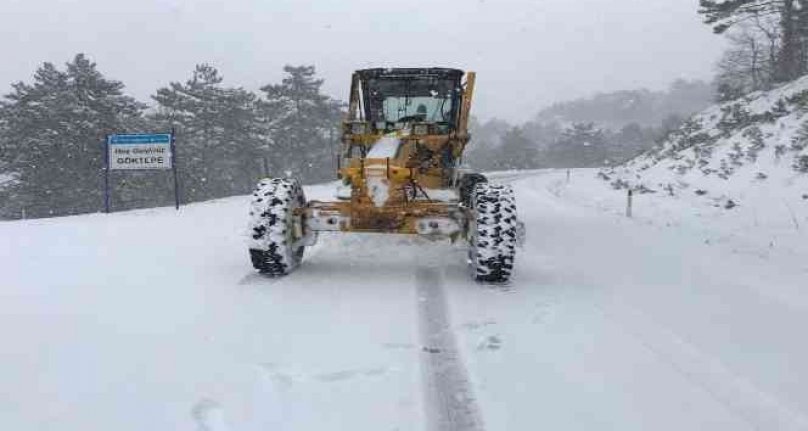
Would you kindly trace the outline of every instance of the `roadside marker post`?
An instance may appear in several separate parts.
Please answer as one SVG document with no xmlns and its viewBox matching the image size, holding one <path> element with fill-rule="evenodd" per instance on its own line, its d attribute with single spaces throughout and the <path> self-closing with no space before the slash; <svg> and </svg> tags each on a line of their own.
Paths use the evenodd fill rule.
<svg viewBox="0 0 808 431">
<path fill-rule="evenodd" d="M 632 189 L 628 189 L 627 196 L 627 200 L 626 215 L 628 218 L 632 218 L 633 191 Z"/>
</svg>

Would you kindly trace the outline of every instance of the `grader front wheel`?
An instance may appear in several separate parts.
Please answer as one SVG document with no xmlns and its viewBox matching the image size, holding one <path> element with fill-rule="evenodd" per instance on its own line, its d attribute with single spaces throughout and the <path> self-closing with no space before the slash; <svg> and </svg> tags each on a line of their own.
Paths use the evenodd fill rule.
<svg viewBox="0 0 808 431">
<path fill-rule="evenodd" d="M 487 179 L 484 175 L 477 173 L 470 173 L 462 176 L 460 179 L 458 188 L 460 200 L 465 206 L 470 208 L 472 196 L 477 184 L 483 183 L 487 183 Z"/>
<path fill-rule="evenodd" d="M 249 250 L 253 267 L 262 273 L 273 276 L 280 276 L 288 274 L 294 270 L 301 262 L 305 248 L 297 234 L 300 230 L 295 228 L 295 209 L 304 206 L 306 202 L 303 190 L 298 181 L 290 179 L 267 179 L 261 181 L 254 191 L 250 209 L 250 241 Z"/>
<path fill-rule="evenodd" d="M 476 185 L 471 197 L 473 214 L 470 226 L 470 242 L 469 259 L 474 278 L 478 281 L 500 283 L 509 281 L 514 265 L 515 252 L 518 241 L 518 225 L 514 193 L 510 186 L 481 183 Z"/>
</svg>

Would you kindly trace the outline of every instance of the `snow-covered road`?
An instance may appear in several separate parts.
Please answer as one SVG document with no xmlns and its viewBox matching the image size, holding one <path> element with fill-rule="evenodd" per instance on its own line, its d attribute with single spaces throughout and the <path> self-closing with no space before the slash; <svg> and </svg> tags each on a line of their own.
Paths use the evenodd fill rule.
<svg viewBox="0 0 808 431">
<path fill-rule="evenodd" d="M 170 208 L 0 224 L 0 429 L 53 430 L 437 430 L 634 429 L 677 430 L 808 429 L 808 350 L 802 333 L 808 326 L 806 249 L 789 250 L 788 257 L 736 252 L 734 242 L 710 242 L 703 229 L 651 217 L 628 220 L 617 215 L 591 172 L 576 172 L 570 185 L 565 184 L 562 171 L 501 174 L 500 180 L 513 182 L 529 239 L 518 258 L 516 277 L 509 286 L 484 286 L 469 281 L 462 248 L 391 236 L 323 236 L 296 273 L 284 279 L 266 279 L 251 272 L 243 240 L 247 198 L 235 198 L 187 206 L 177 214 Z M 308 187 L 309 197 L 327 198 L 330 188 Z"/>
</svg>

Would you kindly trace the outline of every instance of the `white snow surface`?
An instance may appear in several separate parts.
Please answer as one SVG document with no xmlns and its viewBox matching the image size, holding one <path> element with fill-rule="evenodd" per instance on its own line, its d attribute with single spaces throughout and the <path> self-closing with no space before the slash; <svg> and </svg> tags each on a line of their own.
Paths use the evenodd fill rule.
<svg viewBox="0 0 808 431">
<path fill-rule="evenodd" d="M 661 194 L 697 196 L 701 207 L 726 206 L 728 202 L 755 212 L 755 222 L 748 228 L 755 228 L 766 223 L 768 228 L 801 229 L 795 213 L 808 199 L 808 173 L 798 171 L 794 167 L 802 157 L 808 162 L 808 76 L 770 91 L 753 93 L 741 99 L 713 106 L 692 118 L 659 147 L 616 168 L 603 170 L 611 183 L 621 182 L 632 187 L 643 187 Z M 803 100 L 803 107 L 796 100 Z"/>
<path fill-rule="evenodd" d="M 393 133 L 382 136 L 374 143 L 367 155 L 367 163 L 365 167 L 365 176 L 369 194 L 376 207 L 382 207 L 389 197 L 389 190 L 390 184 L 387 178 L 387 165 L 383 162 L 380 163 L 373 159 L 381 159 L 394 158 L 398 151 L 401 141 L 398 134 Z"/>
<path fill-rule="evenodd" d="M 417 200 L 427 200 L 442 202 L 455 202 L 459 200 L 459 196 L 457 192 L 453 189 L 432 189 L 424 187 L 420 190 L 427 194 L 424 196 L 422 192 L 417 195 Z"/>
<path fill-rule="evenodd" d="M 390 183 L 386 176 L 384 168 L 365 167 L 366 186 L 371 199 L 376 207 L 382 207 L 389 198 L 389 193 Z"/>
<path fill-rule="evenodd" d="M 367 159 L 377 159 L 394 158 L 398 152 L 401 142 L 400 138 L 394 134 L 389 134 L 384 136 L 383 136 L 374 143 L 367 155 Z"/>
<path fill-rule="evenodd" d="M 683 430 L 808 430 L 808 349 L 802 329 L 808 327 L 808 210 L 793 208 L 806 229 L 786 229 L 760 220 L 756 230 L 746 226 L 752 213 L 701 207 L 697 198 L 637 195 L 632 219 L 623 216 L 625 195 L 597 179 L 593 170 L 573 170 L 567 183 L 564 171 L 510 172 L 490 176 L 513 185 L 528 236 L 526 246 L 517 255 L 516 277 L 506 286 L 489 286 L 470 282 L 464 248 L 394 235 L 322 235 L 297 271 L 286 278 L 263 278 L 250 268 L 243 230 L 250 198 L 240 197 L 190 205 L 177 212 L 170 208 L 0 223 L 0 429 L 117 430 L 428 430 L 440 423 L 434 403 L 442 385 L 458 385 L 458 400 L 476 408 L 468 429 L 505 430 Z M 451 379 L 443 379 L 433 360 L 442 349 L 453 350 Z M 309 199 L 329 199 L 334 185 L 306 188 Z M 447 313 L 434 321 L 428 313 Z"/>
</svg>

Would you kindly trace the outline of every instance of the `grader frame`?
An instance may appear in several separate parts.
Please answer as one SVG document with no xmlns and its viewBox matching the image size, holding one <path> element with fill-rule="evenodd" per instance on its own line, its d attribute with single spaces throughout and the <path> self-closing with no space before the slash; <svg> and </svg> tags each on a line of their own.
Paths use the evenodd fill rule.
<svg viewBox="0 0 808 431">
<path fill-rule="evenodd" d="M 468 262 L 475 281 L 506 283 L 514 270 L 515 248 L 524 240 L 524 225 L 518 220 L 514 193 L 509 185 L 488 183 L 484 175 L 468 172 L 462 165 L 462 155 L 470 139 L 468 125 L 475 80 L 475 73 L 443 68 L 361 69 L 353 74 L 348 114 L 342 126 L 342 145 L 337 173 L 345 193 L 338 193 L 334 201 L 307 201 L 300 181 L 290 178 L 266 178 L 261 180 L 254 191 L 250 209 L 249 251 L 253 267 L 270 277 L 290 274 L 302 261 L 305 247 L 315 244 L 320 231 L 361 232 L 416 235 L 430 239 L 464 240 L 468 245 Z"/>
<path fill-rule="evenodd" d="M 466 208 L 459 205 L 461 198 L 456 192 L 462 154 L 471 137 L 467 131 L 476 74 L 468 71 L 463 82 L 463 72 L 455 69 L 436 68 L 414 69 L 360 69 L 353 74 L 348 115 L 342 126 L 341 149 L 337 176 L 350 191 L 350 197 L 340 201 L 311 201 L 299 210 L 305 221 L 305 229 L 311 232 L 326 231 L 393 233 L 456 238 L 465 230 Z M 376 158 L 373 148 L 385 139 L 398 141 L 393 151 Z M 417 112 L 415 105 L 418 100 L 431 104 L 431 112 Z M 374 194 L 384 193 L 383 200 Z"/>
</svg>

